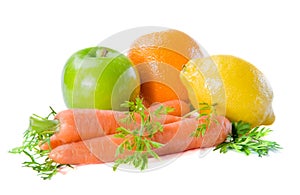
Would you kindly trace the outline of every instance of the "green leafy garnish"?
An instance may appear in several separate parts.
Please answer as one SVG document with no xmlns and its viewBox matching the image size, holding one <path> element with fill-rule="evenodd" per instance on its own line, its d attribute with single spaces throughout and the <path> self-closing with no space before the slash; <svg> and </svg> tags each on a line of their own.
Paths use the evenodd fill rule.
<svg viewBox="0 0 300 195">
<path fill-rule="evenodd" d="M 115 171 L 121 164 L 125 164 L 132 165 L 136 168 L 143 170 L 147 168 L 148 164 L 148 157 L 151 156 L 159 160 L 159 156 L 152 149 L 163 147 L 163 144 L 151 140 L 156 133 L 163 131 L 163 126 L 160 122 L 155 122 L 151 119 L 154 117 L 159 117 L 173 110 L 168 107 L 161 106 L 152 112 L 149 111 L 143 104 L 143 100 L 137 97 L 136 102 L 128 101 L 121 105 L 128 108 L 127 117 L 121 120 L 124 123 L 133 124 L 134 128 L 131 129 L 123 127 L 119 127 L 117 130 L 118 134 L 115 134 L 115 137 L 124 139 L 118 147 L 115 154 L 117 158 L 114 163 L 113 170 Z M 122 157 L 125 151 L 129 151 L 134 154 Z M 137 120 L 137 116 L 141 120 L 139 121 Z"/>
<path fill-rule="evenodd" d="M 204 136 L 205 133 L 208 128 L 209 128 L 212 121 L 217 122 L 218 122 L 217 120 L 213 120 L 213 116 L 217 115 L 216 114 L 216 112 L 215 108 L 216 104 L 210 105 L 207 103 L 199 103 L 199 108 L 191 112 L 184 116 L 185 117 L 190 116 L 190 115 L 195 113 L 195 112 L 199 114 L 198 117 L 199 118 L 203 117 L 204 120 L 200 122 L 199 123 L 198 127 L 191 134 L 192 137 L 196 137 Z"/>
<path fill-rule="evenodd" d="M 50 137 L 58 130 L 59 126 L 59 121 L 54 119 L 48 119 L 52 116 L 56 116 L 56 113 L 50 106 L 51 112 L 48 116 L 44 118 L 34 114 L 30 117 L 30 121 L 28 129 L 24 133 L 23 145 L 12 149 L 9 153 L 20 154 L 24 154 L 29 157 L 29 161 L 23 162 L 24 167 L 28 167 L 33 169 L 33 170 L 38 172 L 38 175 L 45 180 L 50 179 L 62 168 L 67 166 L 70 167 L 70 165 L 60 164 L 55 162 L 48 157 L 50 150 L 41 150 L 39 146 L 44 143 L 50 143 Z"/>
<path fill-rule="evenodd" d="M 222 143 L 217 146 L 214 150 L 220 150 L 220 153 L 225 153 L 230 150 L 232 150 L 250 155 L 250 154 L 255 153 L 260 157 L 268 155 L 269 151 L 276 151 L 281 148 L 279 144 L 273 141 L 271 141 L 263 140 L 262 138 L 269 134 L 272 130 L 268 128 L 264 127 L 257 127 L 251 128 L 251 124 L 244 122 L 240 121 L 238 122 L 233 122 L 232 125 L 232 133 L 228 135 L 227 139 Z"/>
</svg>

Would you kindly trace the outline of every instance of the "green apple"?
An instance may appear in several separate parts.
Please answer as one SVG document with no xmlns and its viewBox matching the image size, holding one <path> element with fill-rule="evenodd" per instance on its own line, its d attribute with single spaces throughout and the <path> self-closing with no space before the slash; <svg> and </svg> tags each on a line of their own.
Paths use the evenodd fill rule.
<svg viewBox="0 0 300 195">
<path fill-rule="evenodd" d="M 138 73 L 128 58 L 121 53 L 112 49 L 104 47 L 91 47 L 79 51 L 73 54 L 68 60 L 63 70 L 62 77 L 62 90 L 65 103 L 68 108 L 87 108 L 106 109 L 121 110 L 120 104 L 124 103 L 126 101 L 135 99 L 138 96 L 139 92 L 140 81 Z"/>
</svg>

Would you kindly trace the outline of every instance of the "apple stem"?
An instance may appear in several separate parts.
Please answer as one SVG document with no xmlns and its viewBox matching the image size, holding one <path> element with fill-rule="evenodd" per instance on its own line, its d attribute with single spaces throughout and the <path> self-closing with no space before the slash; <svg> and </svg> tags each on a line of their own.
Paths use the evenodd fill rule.
<svg viewBox="0 0 300 195">
<path fill-rule="evenodd" d="M 106 57 L 106 56 L 108 52 L 109 51 L 105 48 L 104 47 L 101 53 L 100 57 Z"/>
<path fill-rule="evenodd" d="M 108 52 L 107 48 L 98 48 L 95 53 L 96 56 L 93 57 L 106 57 L 108 53 Z"/>
</svg>

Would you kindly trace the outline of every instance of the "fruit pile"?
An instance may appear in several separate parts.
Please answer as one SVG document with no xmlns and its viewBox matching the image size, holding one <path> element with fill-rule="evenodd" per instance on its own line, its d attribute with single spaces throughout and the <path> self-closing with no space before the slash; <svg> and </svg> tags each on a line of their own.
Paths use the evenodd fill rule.
<svg viewBox="0 0 300 195">
<path fill-rule="evenodd" d="M 124 164 L 143 170 L 147 168 L 149 156 L 156 159 L 164 155 L 177 153 L 192 149 L 214 147 L 222 153 L 233 150 L 249 155 L 253 153 L 263 156 L 280 148 L 278 143 L 261 139 L 272 130 L 260 125 L 271 125 L 275 119 L 272 107 L 273 92 L 271 87 L 264 75 L 253 65 L 242 59 L 228 55 L 205 56 L 203 51 L 196 41 L 181 31 L 171 29 L 152 33 L 141 36 L 134 41 L 126 54 L 103 46 L 87 48 L 74 53 L 68 60 L 63 70 L 62 79 L 62 92 L 67 109 L 56 113 L 51 107 L 51 113 L 46 117 L 31 115 L 29 128 L 25 131 L 23 145 L 12 149 L 11 153 L 24 154 L 28 156 L 30 160 L 23 163 L 25 167 L 29 167 L 38 172 L 43 179 L 49 179 L 64 167 L 73 166 L 79 164 L 88 164 L 114 162 L 113 170 Z"/>
<path fill-rule="evenodd" d="M 197 42 L 183 32 L 173 29 L 150 33 L 139 37 L 132 44 L 128 52 L 127 56 L 109 48 L 99 47 L 84 49 L 71 56 L 64 69 L 62 86 L 64 99 L 68 108 L 91 108 L 121 110 L 120 104 L 128 100 L 133 100 L 138 96 L 142 98 L 147 107 L 155 103 L 161 103 L 176 99 L 191 103 L 194 109 L 199 109 L 199 103 L 207 103 L 215 106 L 218 114 L 224 115 L 232 121 L 242 121 L 250 123 L 253 127 L 261 125 L 269 125 L 273 123 L 275 118 L 272 108 L 273 91 L 270 85 L 261 71 L 247 61 L 233 56 L 227 55 L 204 56 L 203 52 Z"/>
</svg>

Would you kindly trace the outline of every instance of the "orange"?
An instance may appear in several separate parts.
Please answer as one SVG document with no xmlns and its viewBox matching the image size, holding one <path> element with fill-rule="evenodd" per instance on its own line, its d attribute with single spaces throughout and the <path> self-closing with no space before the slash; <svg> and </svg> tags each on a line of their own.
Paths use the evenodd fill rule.
<svg viewBox="0 0 300 195">
<path fill-rule="evenodd" d="M 181 81 L 179 76 L 182 69 L 183 65 L 187 63 L 190 59 L 204 57 L 199 46 L 191 37 L 180 31 L 171 29 L 165 31 L 155 32 L 141 36 L 134 41 L 128 53 L 128 56 L 136 67 L 140 75 L 141 81 L 141 96 L 150 105 L 156 102 L 163 102 L 177 99 L 185 101 L 188 101 L 188 93 Z"/>
</svg>

